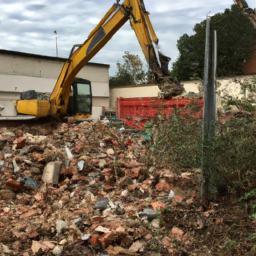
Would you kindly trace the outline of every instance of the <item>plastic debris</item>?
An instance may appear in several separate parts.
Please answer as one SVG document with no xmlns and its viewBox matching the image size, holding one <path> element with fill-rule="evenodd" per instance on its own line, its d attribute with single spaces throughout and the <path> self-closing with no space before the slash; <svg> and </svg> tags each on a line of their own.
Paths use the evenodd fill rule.
<svg viewBox="0 0 256 256">
<path fill-rule="evenodd" d="M 80 160 L 80 162 L 79 160 L 77 164 L 80 172 L 81 171 L 83 170 L 85 161 L 84 160 Z"/>
<path fill-rule="evenodd" d="M 85 233 L 85 235 L 84 233 L 81 239 L 81 240 L 85 241 L 89 239 L 91 236 L 91 234 L 89 234 Z"/>
<path fill-rule="evenodd" d="M 14 169 L 14 173 L 16 173 L 20 171 L 20 169 L 16 162 L 15 157 L 12 162 L 13 164 Z"/>
<path fill-rule="evenodd" d="M 170 190 L 168 197 L 168 199 L 174 198 L 175 194 L 173 190 Z"/>
<path fill-rule="evenodd" d="M 39 189 L 40 187 L 33 179 L 29 177 L 23 176 L 24 182 L 23 186 L 28 189 L 35 190 Z"/>
<path fill-rule="evenodd" d="M 104 233 L 109 233 L 110 231 L 110 229 L 102 227 L 103 226 L 99 226 L 94 230 L 96 231 Z"/>
<path fill-rule="evenodd" d="M 71 151 L 67 146 L 66 144 L 65 147 L 66 153 L 67 155 L 69 160 L 72 160 L 73 156 L 73 153 L 72 155 Z"/>
</svg>

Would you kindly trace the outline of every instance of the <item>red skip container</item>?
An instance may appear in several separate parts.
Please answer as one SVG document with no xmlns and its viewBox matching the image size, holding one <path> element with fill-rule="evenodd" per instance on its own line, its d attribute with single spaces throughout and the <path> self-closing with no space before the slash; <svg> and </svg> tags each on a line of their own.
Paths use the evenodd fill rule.
<svg viewBox="0 0 256 256">
<path fill-rule="evenodd" d="M 157 118 L 158 115 L 167 115 L 167 116 L 171 115 L 175 108 L 179 108 L 181 115 L 189 114 L 197 118 L 201 118 L 203 111 L 203 99 L 199 99 L 177 98 L 167 99 L 163 100 L 156 97 L 127 98 L 126 98 L 121 97 L 117 99 L 117 118 L 123 120 L 132 119 L 135 117 L 139 117 L 143 119 L 148 119 Z M 193 100 L 193 104 L 191 108 L 185 108 L 187 104 L 192 102 Z"/>
</svg>

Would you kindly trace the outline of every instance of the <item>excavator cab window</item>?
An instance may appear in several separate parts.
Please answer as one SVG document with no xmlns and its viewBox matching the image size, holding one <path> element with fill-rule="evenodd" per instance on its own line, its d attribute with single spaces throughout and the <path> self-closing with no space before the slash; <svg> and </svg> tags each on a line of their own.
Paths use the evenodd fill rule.
<svg viewBox="0 0 256 256">
<path fill-rule="evenodd" d="M 73 114 L 91 114 L 92 112 L 92 99 L 91 86 L 91 82 L 87 80 L 79 78 L 75 78 L 72 84 L 73 88 Z"/>
</svg>

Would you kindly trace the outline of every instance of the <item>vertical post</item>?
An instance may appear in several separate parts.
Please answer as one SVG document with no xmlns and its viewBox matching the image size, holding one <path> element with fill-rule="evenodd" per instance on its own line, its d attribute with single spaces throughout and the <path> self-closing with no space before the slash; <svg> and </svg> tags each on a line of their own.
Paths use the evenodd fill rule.
<svg viewBox="0 0 256 256">
<path fill-rule="evenodd" d="M 56 55 L 58 58 L 58 52 L 57 39 L 57 31 L 55 30 L 54 32 L 56 40 Z"/>
<path fill-rule="evenodd" d="M 209 199 L 209 195 L 210 181 L 211 174 L 214 170 L 214 161 L 213 146 L 215 131 L 215 122 L 216 104 L 215 89 L 216 77 L 217 55 L 217 34 L 215 30 L 211 37 L 210 24 L 210 17 L 207 17 L 206 24 L 206 34 L 205 53 L 204 76 L 204 101 L 203 116 L 202 139 L 202 161 L 201 165 L 202 169 L 201 190 L 201 195 L 205 203 L 208 204 Z"/>
</svg>

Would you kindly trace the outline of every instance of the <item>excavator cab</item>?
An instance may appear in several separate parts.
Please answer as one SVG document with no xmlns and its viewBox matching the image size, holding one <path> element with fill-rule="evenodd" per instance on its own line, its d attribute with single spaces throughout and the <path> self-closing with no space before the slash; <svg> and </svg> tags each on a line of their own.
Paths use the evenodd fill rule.
<svg viewBox="0 0 256 256">
<path fill-rule="evenodd" d="M 91 115 L 92 111 L 92 100 L 91 83 L 90 81 L 85 79 L 79 78 L 75 78 L 73 81 L 71 88 L 71 92 L 70 94 L 67 113 L 71 116 L 80 117 L 84 117 L 88 115 Z"/>
<path fill-rule="evenodd" d="M 15 110 L 12 111 L 17 112 L 9 116 L 0 116 L 0 120 L 30 120 L 49 116 L 50 102 L 46 99 L 39 99 L 41 93 L 32 90 L 21 93 L 21 100 L 11 102 Z M 74 78 L 74 79 L 71 85 L 70 90 L 67 94 L 67 109 L 66 113 L 60 116 L 73 116 L 79 118 L 88 118 L 92 113 L 92 99 L 91 82 L 88 80 L 80 78 Z M 6 107 L 0 105 L 0 111 Z"/>
</svg>

